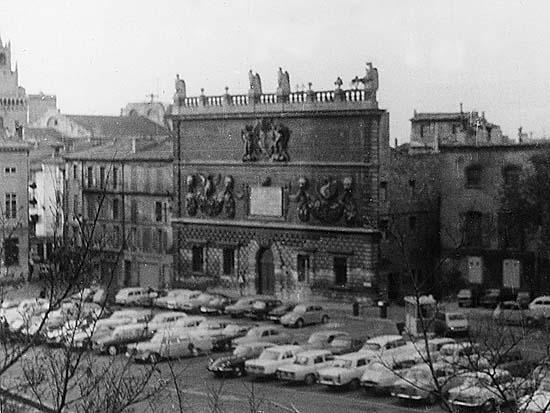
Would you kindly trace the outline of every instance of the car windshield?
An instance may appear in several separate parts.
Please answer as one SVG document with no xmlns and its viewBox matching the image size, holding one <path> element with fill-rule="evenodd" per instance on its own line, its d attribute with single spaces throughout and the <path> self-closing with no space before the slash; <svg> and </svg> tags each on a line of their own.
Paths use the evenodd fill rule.
<svg viewBox="0 0 550 413">
<path fill-rule="evenodd" d="M 322 333 L 313 333 L 308 340 L 308 344 L 312 344 L 324 342 L 326 341 L 326 335 Z"/>
<path fill-rule="evenodd" d="M 381 347 L 379 343 L 366 342 L 363 347 L 362 349 L 365 350 L 375 351 L 379 351 Z"/>
<path fill-rule="evenodd" d="M 304 313 L 306 309 L 307 308 L 303 305 L 297 305 L 293 310 L 293 312 L 298 313 Z"/>
<path fill-rule="evenodd" d="M 459 291 L 458 296 L 467 297 L 471 296 L 471 291 L 469 290 L 464 290 L 464 289 Z"/>
<path fill-rule="evenodd" d="M 294 362 L 294 364 L 306 366 L 309 362 L 309 358 L 305 356 L 298 356 Z"/>
<path fill-rule="evenodd" d="M 464 320 L 466 319 L 464 315 L 460 313 L 452 313 L 454 314 L 449 314 L 448 317 L 449 321 L 455 321 Z"/>
<path fill-rule="evenodd" d="M 266 303 L 261 301 L 258 301 L 254 302 L 252 307 L 255 309 L 259 309 L 260 310 L 265 309 L 266 305 Z"/>
<path fill-rule="evenodd" d="M 203 300 L 205 301 L 210 299 L 211 297 L 210 295 L 206 294 L 201 294 L 197 297 L 199 300 Z"/>
<path fill-rule="evenodd" d="M 377 371 L 386 370 L 390 368 L 390 366 L 389 365 L 385 365 L 383 362 L 377 361 L 373 361 L 375 362 L 370 363 L 368 367 L 369 370 L 373 370 Z"/>
<path fill-rule="evenodd" d="M 350 341 L 349 339 L 343 338 L 335 338 L 331 343 L 332 346 L 345 346 L 349 345 Z"/>
<path fill-rule="evenodd" d="M 259 359 L 262 360 L 278 360 L 279 356 L 279 352 L 270 350 L 266 350 L 260 355 Z"/>
<path fill-rule="evenodd" d="M 203 329 L 212 330 L 219 329 L 221 328 L 220 324 L 210 321 L 208 322 L 202 322 L 199 326 L 199 328 Z"/>
<path fill-rule="evenodd" d="M 249 330 L 247 334 L 245 334 L 249 337 L 256 337 L 260 335 L 260 330 L 255 328 L 254 328 L 250 330 Z"/>
<path fill-rule="evenodd" d="M 242 306 L 247 305 L 250 301 L 250 299 L 242 299 L 238 300 L 235 304 L 237 306 Z"/>
<path fill-rule="evenodd" d="M 239 330 L 239 326 L 235 325 L 228 325 L 222 330 L 222 334 L 232 334 L 237 331 Z"/>
<path fill-rule="evenodd" d="M 424 382 L 429 381 L 430 377 L 430 372 L 426 370 L 422 369 L 413 369 L 409 370 L 405 373 L 404 378 L 407 381 L 420 381 Z"/>
<path fill-rule="evenodd" d="M 351 368 L 352 366 L 352 360 L 338 359 L 336 359 L 333 365 L 334 367 L 347 368 Z"/>
</svg>

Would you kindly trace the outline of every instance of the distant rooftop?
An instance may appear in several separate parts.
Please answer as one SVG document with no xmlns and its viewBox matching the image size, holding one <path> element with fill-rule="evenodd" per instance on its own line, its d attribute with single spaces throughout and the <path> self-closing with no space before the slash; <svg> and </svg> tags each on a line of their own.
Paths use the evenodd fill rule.
<svg viewBox="0 0 550 413">
<path fill-rule="evenodd" d="M 138 116 L 129 117 L 123 116 L 105 116 L 101 115 L 97 116 L 91 115 L 64 115 L 69 119 L 91 132 L 94 137 L 112 139 L 116 138 L 133 137 L 137 138 L 141 137 L 168 136 L 169 133 L 167 129 L 159 125 L 144 117 Z"/>
<path fill-rule="evenodd" d="M 172 141 L 167 138 L 160 141 L 152 139 L 138 139 L 130 140 L 126 139 L 113 141 L 106 144 L 92 147 L 82 151 L 65 154 L 64 158 L 70 160 L 116 161 L 172 161 L 173 157 L 173 148 Z"/>
</svg>

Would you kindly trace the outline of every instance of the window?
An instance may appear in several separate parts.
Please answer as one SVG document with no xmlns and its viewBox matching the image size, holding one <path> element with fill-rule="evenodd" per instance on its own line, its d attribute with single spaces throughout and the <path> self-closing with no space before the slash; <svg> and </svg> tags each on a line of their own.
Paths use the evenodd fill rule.
<svg viewBox="0 0 550 413">
<path fill-rule="evenodd" d="M 521 171 L 521 167 L 513 165 L 510 165 L 504 168 L 503 175 L 504 185 L 509 186 L 518 186 L 519 184 Z"/>
<path fill-rule="evenodd" d="M 162 253 L 167 250 L 167 245 L 166 233 L 161 229 L 157 229 L 156 231 L 157 251 L 158 253 Z"/>
<path fill-rule="evenodd" d="M 137 229 L 134 227 L 133 226 L 130 230 L 129 241 L 129 245 L 132 250 L 136 250 L 138 247 L 138 242 Z"/>
<path fill-rule="evenodd" d="M 415 230 L 416 228 L 416 216 L 410 216 L 409 219 L 409 229 L 411 230 Z"/>
<path fill-rule="evenodd" d="M 113 199 L 112 204 L 112 213 L 113 219 L 119 219 L 119 200 L 117 199 Z"/>
<path fill-rule="evenodd" d="M 118 179 L 118 168 L 114 167 L 112 171 L 112 183 L 113 189 L 117 189 Z"/>
<path fill-rule="evenodd" d="M 5 214 L 6 218 L 17 218 L 17 203 L 16 194 L 14 193 L 7 193 L 5 196 Z"/>
<path fill-rule="evenodd" d="M 93 186 L 93 167 L 88 167 L 87 170 L 87 187 L 90 188 Z"/>
<path fill-rule="evenodd" d="M 410 196 L 413 197 L 415 195 L 416 183 L 415 179 L 409 179 L 409 186 Z"/>
<path fill-rule="evenodd" d="M 347 261 L 346 257 L 334 257 L 333 262 L 333 269 L 335 277 L 335 284 L 338 286 L 345 286 L 347 282 Z"/>
<path fill-rule="evenodd" d="M 137 191 L 137 167 L 133 166 L 131 167 L 130 182 L 130 189 L 133 191 Z"/>
<path fill-rule="evenodd" d="M 420 136 L 421 138 L 425 137 L 427 130 L 427 125 L 420 125 Z"/>
<path fill-rule="evenodd" d="M 5 174 L 15 174 L 16 172 L 16 168 L 14 167 L 5 167 Z"/>
<path fill-rule="evenodd" d="M 466 178 L 466 186 L 469 187 L 473 188 L 480 187 L 481 183 L 482 173 L 482 167 L 479 165 L 472 165 L 468 167 L 467 167 L 465 172 Z"/>
<path fill-rule="evenodd" d="M 382 234 L 382 238 L 385 239 L 387 238 L 389 227 L 389 223 L 388 219 L 381 219 L 379 225 L 379 229 Z"/>
<path fill-rule="evenodd" d="M 118 225 L 117 225 L 113 227 L 114 233 L 113 238 L 113 245 L 114 247 L 118 247 L 120 243 L 120 229 Z"/>
<path fill-rule="evenodd" d="M 149 168 L 144 168 L 144 187 L 143 191 L 147 193 L 151 192 L 150 191 L 151 181 L 150 172 Z"/>
<path fill-rule="evenodd" d="M 204 257 L 203 254 L 203 247 L 201 246 L 193 246 L 192 249 L 192 271 L 195 272 L 202 272 L 203 270 Z"/>
<path fill-rule="evenodd" d="M 367 363 L 366 359 L 358 359 L 357 362 L 357 367 L 365 366 Z"/>
<path fill-rule="evenodd" d="M 383 181 L 384 182 L 380 182 L 380 186 L 379 193 L 380 201 L 387 201 L 387 182 Z"/>
<path fill-rule="evenodd" d="M 163 220 L 163 207 L 162 202 L 157 201 L 156 203 L 155 201 L 155 221 L 158 222 L 162 222 Z"/>
<path fill-rule="evenodd" d="M 459 129 L 459 125 L 457 124 L 453 124 L 452 127 L 452 133 L 453 135 L 457 134 L 457 133 Z"/>
<path fill-rule="evenodd" d="M 132 276 L 132 262 L 128 260 L 125 260 L 124 263 L 124 286 L 128 286 L 131 284 Z"/>
<path fill-rule="evenodd" d="M 132 223 L 137 223 L 138 219 L 138 207 L 137 200 L 133 199 L 132 201 L 131 199 L 131 204 L 130 219 Z"/>
<path fill-rule="evenodd" d="M 298 282 L 304 282 L 308 281 L 309 277 L 310 262 L 310 258 L 309 255 L 298 254 L 297 259 Z"/>
<path fill-rule="evenodd" d="M 223 248 L 223 274 L 226 275 L 231 275 L 234 273 L 235 261 L 235 249 L 233 248 Z"/>
<path fill-rule="evenodd" d="M 466 246 L 473 247 L 480 247 L 482 243 L 482 213 L 475 211 L 469 211 L 465 214 L 464 231 L 464 242 Z"/>
<path fill-rule="evenodd" d="M 95 217 L 95 212 L 94 203 L 93 199 L 90 199 L 90 198 L 86 200 L 87 206 L 87 215 L 88 219 L 94 219 Z"/>
<path fill-rule="evenodd" d="M 146 252 L 149 252 L 151 248 L 151 228 L 144 228 L 142 232 L 142 250 Z"/>
<path fill-rule="evenodd" d="M 7 267 L 19 264 L 19 243 L 17 238 L 9 238 L 4 240 L 3 246 L 4 248 L 4 265 Z"/>
<path fill-rule="evenodd" d="M 100 188 L 103 189 L 104 189 L 105 183 L 105 167 L 100 167 Z"/>
<path fill-rule="evenodd" d="M 75 164 L 73 164 L 73 179 L 76 180 L 78 179 L 78 166 L 75 162 Z"/>
<path fill-rule="evenodd" d="M 163 191 L 164 185 L 163 181 L 164 179 L 164 174 L 162 169 L 158 168 L 157 170 L 156 168 L 156 189 L 159 193 Z"/>
</svg>

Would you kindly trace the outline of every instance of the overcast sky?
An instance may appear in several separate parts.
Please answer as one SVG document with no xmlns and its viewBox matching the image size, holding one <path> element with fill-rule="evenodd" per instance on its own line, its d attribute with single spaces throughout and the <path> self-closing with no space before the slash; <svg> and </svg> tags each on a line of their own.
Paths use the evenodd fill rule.
<svg viewBox="0 0 550 413">
<path fill-rule="evenodd" d="M 378 67 L 380 78 L 379 101 L 381 107 L 390 111 L 392 137 L 404 142 L 410 138 L 409 119 L 414 111 L 457 111 L 462 101 L 466 110 L 485 111 L 488 120 L 501 125 L 505 134 L 515 138 L 520 125 L 537 136 L 550 135 L 550 46 L 550 3 L 546 1 L 443 1 L 391 1 L 320 1 L 277 1 L 117 0 L 72 1 L 66 0 L 0 1 L 0 34 L 3 41 L 11 40 L 13 57 L 19 62 L 20 82 L 29 93 L 43 92 L 57 94 L 59 108 L 66 114 L 117 114 L 127 102 L 142 101 L 152 92 L 165 102 L 171 100 L 175 73 L 185 79 L 189 95 L 198 95 L 202 86 L 207 94 L 222 94 L 226 85 L 232 93 L 246 93 L 248 89 L 248 69 L 260 72 L 264 91 L 275 92 L 278 66 L 289 72 L 292 89 L 312 81 L 314 90 L 332 90 L 336 77 L 341 76 L 346 86 L 355 75 L 363 76 L 366 62 L 371 61 Z"/>
</svg>

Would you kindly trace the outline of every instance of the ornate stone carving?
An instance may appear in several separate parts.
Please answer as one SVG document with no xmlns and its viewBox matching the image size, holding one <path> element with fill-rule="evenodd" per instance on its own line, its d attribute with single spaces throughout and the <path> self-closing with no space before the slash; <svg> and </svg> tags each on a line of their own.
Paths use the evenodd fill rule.
<svg viewBox="0 0 550 413">
<path fill-rule="evenodd" d="M 289 76 L 288 71 L 283 72 L 281 67 L 279 67 L 278 74 L 278 87 L 276 92 L 278 101 L 287 102 L 290 94 L 291 93 Z"/>
<path fill-rule="evenodd" d="M 291 132 L 287 127 L 272 119 L 260 119 L 253 125 L 248 125 L 241 131 L 244 153 L 242 158 L 243 162 L 251 162 L 263 159 L 279 162 L 286 162 L 290 160 L 288 152 L 288 145 Z"/>
<path fill-rule="evenodd" d="M 316 190 L 317 195 L 314 199 L 308 192 L 309 183 L 305 177 L 299 177 L 299 188 L 297 193 L 290 196 L 290 199 L 298 203 L 297 210 L 298 219 L 303 222 L 309 222 L 311 215 L 322 223 L 331 224 L 335 224 L 343 219 L 345 225 L 350 226 L 358 225 L 358 209 L 353 194 L 353 182 L 351 177 L 346 177 L 342 180 L 341 191 L 339 189 L 339 183 L 336 179 L 329 177 L 325 177 Z"/>
<path fill-rule="evenodd" d="M 366 67 L 366 73 L 364 77 L 360 78 L 357 75 L 351 82 L 352 85 L 356 90 L 361 82 L 364 87 L 366 98 L 366 100 L 376 102 L 376 95 L 379 85 L 378 70 L 373 66 L 371 62 L 367 62 Z"/>
<path fill-rule="evenodd" d="M 252 70 L 249 70 L 249 81 L 250 87 L 249 92 L 249 96 L 254 97 L 258 97 L 262 95 L 262 91 L 261 80 L 260 76 L 258 73 L 254 74 Z"/>
<path fill-rule="evenodd" d="M 195 175 L 188 175 L 186 181 L 187 186 L 186 201 L 186 211 L 189 216 L 195 216 L 198 211 L 198 206 L 197 197 L 195 193 L 196 184 L 196 180 Z"/>
<path fill-rule="evenodd" d="M 179 75 L 180 74 L 176 75 L 175 85 L 174 104 L 178 106 L 182 106 L 184 103 L 186 96 L 186 87 L 184 79 L 180 79 Z"/>
</svg>

